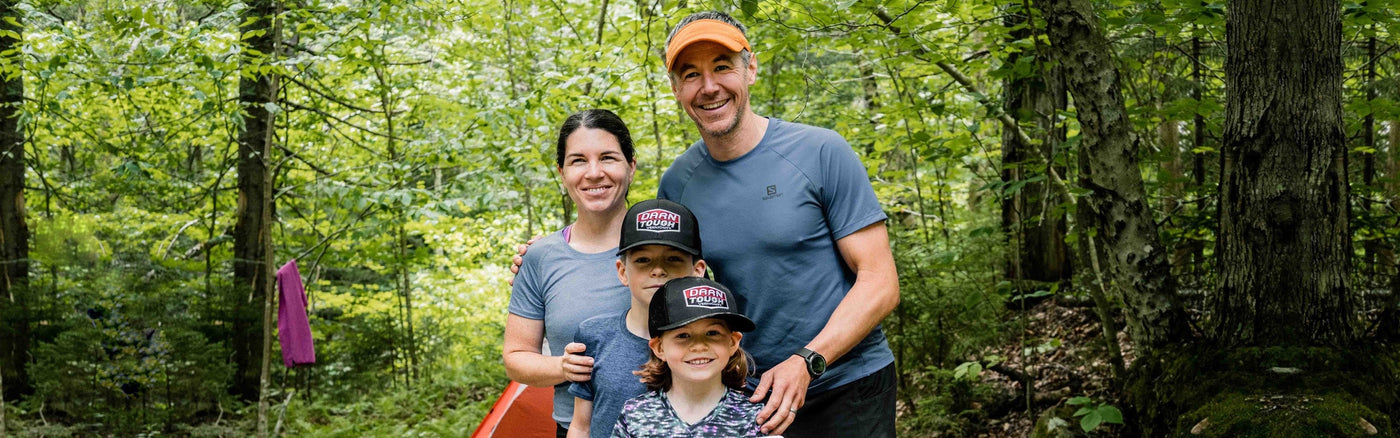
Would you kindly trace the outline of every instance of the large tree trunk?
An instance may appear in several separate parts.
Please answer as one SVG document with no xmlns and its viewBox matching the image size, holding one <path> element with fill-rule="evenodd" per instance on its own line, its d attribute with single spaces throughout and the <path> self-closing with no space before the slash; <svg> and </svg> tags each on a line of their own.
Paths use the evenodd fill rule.
<svg viewBox="0 0 1400 438">
<path fill-rule="evenodd" d="M 1011 243 L 1006 269 L 1007 279 L 1051 283 L 1069 280 L 1073 274 L 1065 238 L 1067 225 L 1064 214 L 1055 214 L 1055 207 L 1064 201 L 1057 190 L 1052 190 L 1048 178 L 1037 182 L 1025 183 L 1020 190 L 1005 196 L 1002 201 L 1002 227 Z M 1047 161 L 1065 140 L 1065 129 L 1053 126 L 1057 111 L 1067 108 L 1068 100 L 1060 70 L 1041 60 L 1035 60 L 1035 52 L 1014 52 L 1005 62 L 1012 65 L 1022 61 L 1046 68 L 1023 77 L 1013 76 L 1005 82 L 1004 110 L 1024 126 L 1036 126 L 1031 134 L 1041 140 L 1040 146 L 1028 144 L 1012 130 L 1004 128 L 1002 136 L 1003 181 L 1009 183 L 1025 180 L 1035 174 L 1046 174 Z M 1013 29 L 1008 39 L 1013 41 L 1034 37 L 1031 27 L 1027 26 L 1027 14 L 1018 7 L 1006 19 L 1005 26 Z M 1056 171 L 1063 176 L 1065 170 L 1060 166 Z"/>
<path fill-rule="evenodd" d="M 1355 299 L 1350 290 L 1352 244 L 1348 228 L 1348 185 L 1344 165 L 1345 141 L 1342 118 L 1341 18 L 1339 2 L 1324 0 L 1234 0 L 1227 14 L 1227 39 L 1230 45 L 1226 62 L 1227 104 L 1220 189 L 1219 288 L 1209 303 L 1215 320 L 1210 334 L 1216 341 L 1231 345 L 1345 344 L 1356 337 Z"/>
<path fill-rule="evenodd" d="M 1083 219 L 1097 228 L 1105 271 L 1122 291 L 1132 336 L 1142 346 L 1126 387 L 1128 422 L 1139 436 L 1319 436 L 1394 435 L 1391 420 L 1400 410 L 1394 350 L 1373 344 L 1352 344 L 1350 348 L 1325 348 L 1354 341 L 1357 318 L 1347 282 L 1350 269 L 1341 110 L 1340 5 L 1323 1 L 1242 0 L 1230 3 L 1228 20 L 1227 113 L 1222 170 L 1218 262 L 1221 283 L 1206 312 L 1213 322 L 1210 342 L 1195 342 L 1183 326 L 1170 294 L 1174 281 L 1163 269 L 1155 233 L 1143 202 L 1140 177 L 1120 95 L 1112 48 L 1094 25 L 1088 0 L 1050 0 L 1044 9 L 1056 58 L 1065 67 L 1082 128 L 1080 184 L 1092 191 L 1079 206 Z"/>
<path fill-rule="evenodd" d="M 1114 51 L 1096 23 L 1088 0 L 1049 0 L 1044 5 L 1052 54 L 1060 63 L 1075 105 L 1081 129 L 1079 157 L 1079 185 L 1092 191 L 1077 204 L 1083 238 L 1089 239 L 1096 252 L 1090 256 L 1102 261 L 1102 282 L 1123 300 L 1129 333 L 1143 352 L 1190 337 L 1187 319 L 1175 296 L 1176 280 L 1171 274 L 1165 247 L 1161 242 L 1148 205 L 1138 165 L 1137 142 L 1133 136 L 1121 92 L 1120 80 L 1113 57 Z"/>
<path fill-rule="evenodd" d="M 257 400 L 259 395 L 263 332 L 263 301 L 270 292 L 262 278 L 264 259 L 263 229 L 269 225 L 264 223 L 264 173 L 269 171 L 265 157 L 272 119 L 264 104 L 276 101 L 273 75 L 254 73 L 242 76 L 239 83 L 240 101 L 243 108 L 243 131 L 239 133 L 238 190 L 238 210 L 234 233 L 234 281 L 232 350 L 236 369 L 232 392 L 245 400 Z M 257 54 L 245 52 L 243 56 L 243 68 L 258 66 L 273 49 L 272 23 L 276 5 L 270 0 L 251 0 L 245 14 L 253 20 L 245 20 L 240 32 L 244 35 L 262 33 L 245 39 L 249 49 L 256 50 Z"/>
<path fill-rule="evenodd" d="M 0 351 L 0 374 L 6 384 L 0 397 L 12 400 L 31 391 L 25 370 L 29 354 L 30 337 L 29 322 L 30 294 L 28 288 L 28 253 L 29 231 L 26 224 L 24 191 L 25 175 L 24 140 L 17 117 L 23 101 L 23 84 L 20 74 L 12 76 L 0 74 Z M 2 1 L 0 7 L 0 29 L 20 33 L 23 27 L 19 26 L 20 12 L 14 9 L 14 2 Z M 0 36 L 0 52 L 19 49 L 19 39 L 10 36 Z M 9 60 L 11 68 L 19 69 L 23 57 L 13 55 Z M 15 19 L 13 25 L 8 19 Z"/>
</svg>

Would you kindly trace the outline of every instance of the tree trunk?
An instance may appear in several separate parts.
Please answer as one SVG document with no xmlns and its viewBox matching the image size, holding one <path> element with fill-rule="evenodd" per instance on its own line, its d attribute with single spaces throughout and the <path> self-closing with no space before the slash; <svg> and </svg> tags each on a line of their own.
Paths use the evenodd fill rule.
<svg viewBox="0 0 1400 438">
<path fill-rule="evenodd" d="M 23 84 L 21 75 L 10 76 L 4 75 L 0 80 L 0 350 L 0 373 L 8 383 L 0 393 L 0 398 L 13 400 L 31 392 L 26 370 L 30 344 L 29 315 L 32 294 L 28 291 L 29 249 L 29 231 L 26 223 L 24 194 L 25 174 L 24 139 L 17 117 L 23 102 Z M 0 29 L 19 33 L 23 30 L 19 23 L 21 12 L 14 8 L 14 2 L 2 1 L 0 8 Z M 0 36 L 0 52 L 19 49 L 20 39 L 8 36 Z M 10 67 L 18 71 L 22 65 L 23 57 L 13 56 L 9 58 Z"/>
<path fill-rule="evenodd" d="M 1065 129 L 1055 127 L 1054 121 L 1058 111 L 1067 108 L 1068 100 L 1060 70 L 1036 58 L 1034 51 L 1013 52 L 1005 62 L 1011 65 L 1028 61 L 1039 68 L 1025 76 L 1013 76 L 1005 81 L 1004 109 L 1022 125 L 1036 127 L 1030 134 L 1041 141 L 1040 145 L 1028 144 L 1011 130 L 1004 129 L 1002 135 L 1002 180 L 1008 184 L 1038 175 L 1046 176 L 1048 161 L 1065 139 Z M 1002 201 L 1002 227 L 1012 244 L 1006 267 L 1006 277 L 1019 285 L 1018 280 L 1028 280 L 1035 283 L 1054 283 L 1070 280 L 1072 273 L 1065 237 L 1067 226 L 1064 215 L 1054 213 L 1055 207 L 1064 201 L 1051 186 L 1048 177 L 1036 182 L 1025 183 L 1020 190 L 1006 195 Z M 1035 37 L 1027 22 L 1027 14 L 1018 7 L 1004 21 L 1007 28 L 1023 27 L 1011 32 L 1008 39 L 1013 41 Z M 1056 167 L 1058 174 L 1065 175 L 1063 167 Z"/>
<path fill-rule="evenodd" d="M 234 250 L 233 328 L 231 344 L 235 370 L 232 392 L 245 400 L 252 401 L 259 398 L 263 331 L 263 301 L 270 293 L 261 277 L 264 266 L 263 229 L 268 225 L 263 223 L 265 200 L 265 173 L 270 171 L 265 155 L 272 123 L 272 115 L 265 105 L 276 101 L 274 75 L 251 71 L 239 80 L 239 96 L 243 111 L 243 129 L 239 134 L 239 160 L 237 166 L 238 208 L 233 240 Z M 243 52 L 243 69 L 257 69 L 274 49 L 273 20 L 276 6 L 274 0 L 250 0 L 245 14 L 252 20 L 245 19 L 240 31 L 241 35 L 260 34 L 243 38 L 249 48 L 260 53 Z"/>
<path fill-rule="evenodd" d="M 1348 226 L 1348 183 L 1343 162 L 1345 146 L 1342 117 L 1341 17 L 1339 3 L 1325 0 L 1235 0 L 1228 7 L 1227 36 L 1230 46 L 1226 62 L 1227 105 L 1224 135 L 1218 246 L 1220 286 L 1208 303 L 1215 320 L 1210 334 L 1217 342 L 1228 345 L 1344 344 L 1356 338 L 1355 298 L 1350 290 L 1352 246 Z"/>
<path fill-rule="evenodd" d="M 1199 103 L 1204 97 L 1204 89 L 1207 85 L 1204 81 L 1201 42 L 1201 37 L 1194 37 L 1192 41 L 1192 77 L 1193 81 L 1192 98 Z M 1190 276 L 1197 278 L 1203 277 L 1205 269 L 1205 242 L 1198 238 L 1191 238 L 1188 250 L 1190 254 Z M 1203 193 L 1207 179 L 1205 152 L 1192 152 L 1192 177 L 1196 193 Z M 1207 146 L 1207 128 L 1204 116 L 1198 111 L 1193 116 L 1192 127 L 1193 141 L 1193 148 L 1203 148 Z M 1196 215 L 1201 216 L 1208 215 L 1208 206 L 1204 196 L 1199 196 L 1196 205 Z M 1193 32 L 1199 27 L 1193 24 Z"/>
<path fill-rule="evenodd" d="M 1384 207 L 1388 200 L 1384 198 L 1377 199 L 1374 194 L 1378 188 L 1375 184 L 1378 169 L 1377 158 L 1381 158 L 1381 165 L 1385 164 L 1384 155 L 1380 153 L 1376 140 L 1378 131 L 1374 113 L 1368 113 L 1363 119 L 1362 133 L 1365 146 L 1372 150 L 1362 155 L 1363 163 L 1362 181 L 1366 191 L 1361 206 L 1364 211 L 1363 216 L 1369 220 L 1376 218 L 1372 213 L 1374 204 L 1379 203 Z M 1386 238 L 1382 237 L 1367 239 L 1364 245 L 1365 255 L 1363 272 L 1368 284 L 1375 280 L 1384 279 L 1389 276 L 1394 256 L 1394 248 Z M 1377 56 L 1377 38 L 1371 37 L 1367 39 L 1366 99 L 1369 103 L 1377 98 L 1377 65 L 1380 61 Z M 1377 227 L 1378 235 L 1385 236 L 1383 227 Z M 1394 178 L 1394 173 L 1387 177 Z M 1370 27 L 1374 30 L 1375 24 Z"/>
<path fill-rule="evenodd" d="M 1079 185 L 1091 191 L 1078 204 L 1079 224 L 1084 227 L 1081 238 L 1094 240 L 1098 259 L 1103 261 L 1106 284 L 1124 303 L 1129 331 L 1142 352 L 1190 337 L 1186 317 L 1175 296 L 1176 280 L 1171 274 L 1164 245 L 1160 242 L 1146 197 L 1138 165 L 1137 142 L 1133 137 L 1122 95 L 1113 49 L 1096 23 L 1088 0 L 1051 0 L 1044 4 L 1052 55 L 1059 61 L 1076 109 L 1082 133 L 1079 154 Z"/>
<path fill-rule="evenodd" d="M 1088 0 L 1053 0 L 1044 8 L 1056 60 L 1065 67 L 1082 129 L 1080 183 L 1092 192 L 1078 205 L 1084 221 L 1097 230 L 1082 237 L 1102 244 L 1095 253 L 1123 297 L 1131 334 L 1140 347 L 1125 389 L 1127 426 L 1141 428 L 1125 436 L 1285 436 L 1394 435 L 1391 420 L 1400 409 L 1394 366 L 1398 355 L 1384 345 L 1352 343 L 1358 319 L 1347 283 L 1351 265 L 1341 111 L 1341 28 L 1339 4 L 1315 0 L 1294 1 L 1240 0 L 1228 5 L 1227 111 L 1221 171 L 1217 264 L 1221 283 L 1205 311 L 1213 323 L 1207 342 L 1195 342 L 1172 298 L 1173 276 L 1164 272 L 1153 225 L 1142 200 L 1143 190 L 1120 95 L 1112 48 L 1094 25 Z"/>
</svg>

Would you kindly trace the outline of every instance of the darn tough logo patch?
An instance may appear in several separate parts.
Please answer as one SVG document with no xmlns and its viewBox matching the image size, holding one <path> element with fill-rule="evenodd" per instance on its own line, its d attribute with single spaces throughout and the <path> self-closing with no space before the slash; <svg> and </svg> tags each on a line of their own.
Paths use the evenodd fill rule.
<svg viewBox="0 0 1400 438">
<path fill-rule="evenodd" d="M 727 298 L 723 291 L 709 286 L 697 286 L 683 291 L 687 307 L 696 307 L 714 309 L 728 309 Z"/>
<path fill-rule="evenodd" d="M 680 232 L 680 215 L 663 209 L 653 209 L 639 213 L 636 217 L 636 231 L 665 232 Z"/>
</svg>

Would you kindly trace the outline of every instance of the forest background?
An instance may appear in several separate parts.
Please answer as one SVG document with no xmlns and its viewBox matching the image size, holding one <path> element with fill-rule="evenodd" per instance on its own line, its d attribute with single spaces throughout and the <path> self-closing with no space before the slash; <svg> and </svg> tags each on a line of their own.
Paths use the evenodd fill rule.
<svg viewBox="0 0 1400 438">
<path fill-rule="evenodd" d="M 1347 433 L 1390 432 L 1398 403 L 1392 392 L 1354 389 L 1318 405 L 1318 387 L 1276 381 L 1329 364 L 1378 361 L 1380 380 L 1397 376 L 1389 346 L 1400 227 L 1400 122 L 1396 0 L 1321 2 L 1322 28 L 1340 27 L 1340 41 L 1319 44 L 1338 54 L 1337 143 L 1311 148 L 1337 158 L 1343 190 L 1316 210 L 1343 212 L 1335 243 L 1288 227 L 1304 242 L 1330 242 L 1343 284 L 1315 297 L 1349 304 L 1336 312 L 1346 329 L 1283 343 L 1274 331 L 1221 328 L 1236 315 L 1269 315 L 1230 310 L 1235 262 L 1222 263 L 1222 225 L 1247 215 L 1222 202 L 1222 188 L 1239 182 L 1230 125 L 1232 71 L 1227 48 L 1226 22 L 1259 5 L 1211 0 L 994 2 L 982 1 L 474 1 L 182 1 L 34 0 L 0 2 L 0 273 L 0 388 L 0 436 L 136 435 L 460 436 L 474 428 L 505 383 L 499 350 L 509 292 L 507 262 L 518 242 L 569 224 L 573 212 L 553 170 L 552 142 L 564 116 L 586 108 L 609 108 L 627 120 L 637 144 L 638 171 L 629 200 L 650 199 L 667 164 L 698 137 L 670 94 L 659 56 L 670 26 L 689 12 L 716 8 L 744 20 L 760 63 L 751 103 L 758 114 L 835 129 L 860 153 L 887 214 L 901 280 L 902 304 L 884 323 L 899 364 L 901 436 L 975 436 L 981 434 L 1167 435 L 1163 430 L 1227 433 L 1210 425 L 1287 412 L 1336 411 Z M 305 279 L 318 363 L 286 370 L 275 346 L 264 356 L 264 310 L 272 269 L 295 258 Z M 1209 384 L 1215 364 L 1250 362 L 1275 374 L 1244 390 Z M 1244 334 L 1232 354 L 1187 350 L 1198 371 L 1171 373 L 1164 343 L 1220 346 L 1225 333 Z M 1070 351 L 1068 335 L 1036 328 L 1066 323 L 1071 318 L 1090 329 Z M 1217 389 L 1201 400 L 1163 389 L 1193 385 Z M 1281 324 L 1315 324 L 1283 305 Z M 1131 189 L 1095 180 L 1116 168 Z M 1313 70 L 1313 60 L 1293 58 L 1282 71 Z M 1076 44 L 1092 42 L 1103 50 L 1071 53 Z M 1296 94 L 1286 100 L 1306 106 L 1317 99 Z M 1098 96 L 1079 78 L 1106 84 Z M 1136 269 L 1144 259 L 1163 269 Z"/>
</svg>

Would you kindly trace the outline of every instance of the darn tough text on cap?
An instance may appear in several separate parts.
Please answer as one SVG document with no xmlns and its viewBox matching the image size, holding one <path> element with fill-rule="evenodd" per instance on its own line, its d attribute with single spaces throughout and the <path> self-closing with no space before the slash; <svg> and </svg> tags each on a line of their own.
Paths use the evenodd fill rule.
<svg viewBox="0 0 1400 438">
<path fill-rule="evenodd" d="M 714 309 L 728 309 L 727 298 L 725 293 L 718 289 L 707 286 L 699 286 L 684 290 L 685 303 L 687 307 L 694 307 Z"/>
<path fill-rule="evenodd" d="M 680 215 L 676 213 L 662 209 L 653 209 L 637 214 L 636 221 L 636 231 L 665 232 L 680 232 Z"/>
</svg>

